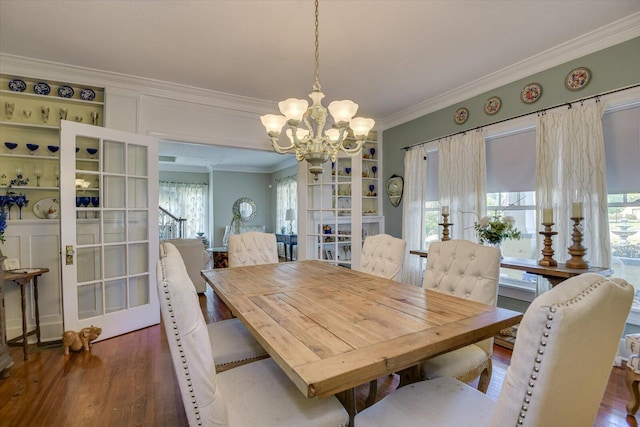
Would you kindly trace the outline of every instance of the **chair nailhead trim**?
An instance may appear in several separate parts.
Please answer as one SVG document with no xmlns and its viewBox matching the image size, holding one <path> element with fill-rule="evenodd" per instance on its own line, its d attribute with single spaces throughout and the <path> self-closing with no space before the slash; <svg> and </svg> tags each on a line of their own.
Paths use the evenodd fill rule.
<svg viewBox="0 0 640 427">
<path fill-rule="evenodd" d="M 545 329 L 540 340 L 537 355 L 534 359 L 534 364 L 528 385 L 529 386 L 526 392 L 517 423 L 517 425 L 523 425 L 530 401 L 538 376 L 542 362 L 542 357 L 544 354 L 544 348 L 547 344 L 546 338 L 550 335 L 548 331 L 551 330 L 554 318 L 553 314 L 557 312 L 557 306 L 549 306 L 546 307 L 549 312 L 546 317 Z M 592 284 L 578 295 L 572 299 L 555 304 L 562 306 L 569 306 L 581 300 L 604 282 L 602 280 Z"/>
<path fill-rule="evenodd" d="M 166 280 L 163 285 L 165 297 L 170 315 L 170 319 L 172 324 L 176 341 L 179 348 L 179 354 L 180 352 L 183 367 L 183 371 L 187 380 L 187 384 L 191 399 L 191 404 L 194 411 L 198 426 L 202 426 L 198 403 L 194 392 L 193 383 L 192 383 L 188 365 L 181 343 L 181 339 L 178 326 L 175 319 L 175 315 L 172 309 L 170 291 Z M 162 261 L 161 264 L 163 271 L 163 277 L 166 277 L 165 265 Z"/>
</svg>

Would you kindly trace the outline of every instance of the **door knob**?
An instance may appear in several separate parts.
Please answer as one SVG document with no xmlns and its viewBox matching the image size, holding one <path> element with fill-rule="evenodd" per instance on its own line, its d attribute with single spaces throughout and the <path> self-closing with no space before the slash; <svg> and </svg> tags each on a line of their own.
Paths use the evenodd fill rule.
<svg viewBox="0 0 640 427">
<path fill-rule="evenodd" d="M 73 257 L 75 253 L 75 251 L 72 245 L 68 245 L 67 244 L 65 253 L 66 255 L 66 265 L 72 265 L 73 263 Z"/>
</svg>

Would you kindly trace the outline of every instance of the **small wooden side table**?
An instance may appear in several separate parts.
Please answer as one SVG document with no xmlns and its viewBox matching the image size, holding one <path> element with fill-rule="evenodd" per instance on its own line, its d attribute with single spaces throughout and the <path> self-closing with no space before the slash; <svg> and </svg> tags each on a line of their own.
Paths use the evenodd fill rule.
<svg viewBox="0 0 640 427">
<path fill-rule="evenodd" d="M 224 246 L 222 247 L 215 247 L 206 249 L 206 251 L 210 253 L 213 260 L 213 268 L 228 268 L 228 247 Z"/>
<path fill-rule="evenodd" d="M 37 336 L 37 344 L 41 343 L 39 316 L 37 278 L 43 274 L 49 272 L 49 268 L 26 268 L 22 269 L 10 270 L 4 272 L 4 281 L 12 281 L 20 286 L 21 296 L 22 322 L 22 335 L 7 341 L 7 345 L 12 346 L 23 346 L 24 361 L 28 360 L 28 337 L 34 334 Z M 33 280 L 36 328 L 31 331 L 27 331 L 26 316 L 26 294 L 25 287 Z"/>
<path fill-rule="evenodd" d="M 5 316 L 4 293 L 4 281 L 2 278 L 3 272 L 0 268 L 0 379 L 7 378 L 10 370 L 14 364 L 13 360 L 9 354 L 8 347 L 6 340 L 6 323 Z M 0 265 L 6 258 L 6 256 L 0 256 Z"/>
<path fill-rule="evenodd" d="M 280 234 L 276 233 L 276 239 L 278 243 L 283 243 L 284 247 L 285 261 L 293 261 L 293 246 L 297 246 L 297 234 Z M 287 258 L 287 245 L 289 249 L 289 255 Z"/>
</svg>

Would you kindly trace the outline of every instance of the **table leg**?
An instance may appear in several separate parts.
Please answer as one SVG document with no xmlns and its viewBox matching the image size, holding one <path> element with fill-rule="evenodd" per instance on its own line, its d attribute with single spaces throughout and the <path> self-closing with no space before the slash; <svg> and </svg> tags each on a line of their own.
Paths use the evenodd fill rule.
<svg viewBox="0 0 640 427">
<path fill-rule="evenodd" d="M 356 407 L 356 394 L 355 387 L 344 391 L 344 405 L 349 415 L 349 427 L 354 427 L 354 419 L 357 412 Z"/>
<path fill-rule="evenodd" d="M 628 415 L 634 416 L 640 407 L 640 392 L 638 388 L 640 381 L 640 374 L 636 374 L 631 368 L 627 367 L 626 372 L 626 382 L 631 398 L 629 402 L 626 406 L 627 411 Z"/>
<path fill-rule="evenodd" d="M 28 336 L 27 332 L 26 315 L 26 305 L 25 290 L 26 284 L 20 282 L 21 298 L 22 320 L 22 333 L 24 361 L 28 361 L 28 342 L 27 338 Z"/>
<path fill-rule="evenodd" d="M 33 276 L 34 294 L 35 310 L 36 330 L 37 342 L 39 346 L 41 343 L 41 337 L 39 317 L 38 291 L 37 282 L 37 276 Z"/>
</svg>

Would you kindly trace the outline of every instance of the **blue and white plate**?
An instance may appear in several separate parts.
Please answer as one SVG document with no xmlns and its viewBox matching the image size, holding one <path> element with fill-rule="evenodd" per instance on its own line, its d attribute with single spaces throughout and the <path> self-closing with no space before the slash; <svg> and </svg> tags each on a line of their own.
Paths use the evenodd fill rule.
<svg viewBox="0 0 640 427">
<path fill-rule="evenodd" d="M 73 97 L 74 93 L 74 92 L 73 88 L 69 86 L 64 85 L 59 87 L 57 92 L 59 96 L 65 98 L 69 98 Z"/>
<path fill-rule="evenodd" d="M 26 90 L 27 86 L 25 82 L 19 79 L 15 79 L 8 82 L 8 86 L 10 90 L 18 92 L 23 92 Z"/>
<path fill-rule="evenodd" d="M 87 101 L 93 101 L 96 95 L 95 92 L 91 89 L 87 88 L 83 89 L 82 89 L 80 93 L 80 97 L 81 99 Z"/>
<path fill-rule="evenodd" d="M 34 85 L 33 90 L 35 94 L 42 95 L 47 95 L 50 93 L 51 89 L 49 85 L 47 83 L 43 82 L 39 82 Z"/>
</svg>

